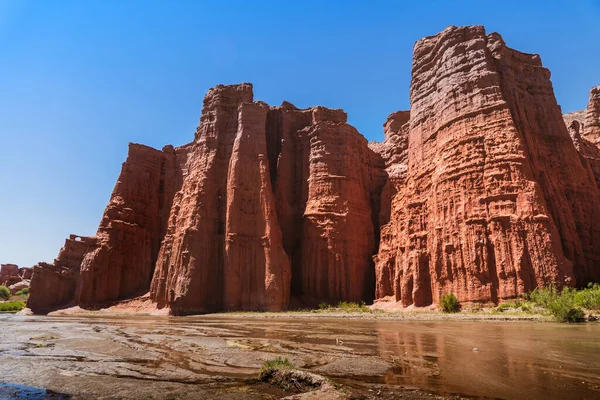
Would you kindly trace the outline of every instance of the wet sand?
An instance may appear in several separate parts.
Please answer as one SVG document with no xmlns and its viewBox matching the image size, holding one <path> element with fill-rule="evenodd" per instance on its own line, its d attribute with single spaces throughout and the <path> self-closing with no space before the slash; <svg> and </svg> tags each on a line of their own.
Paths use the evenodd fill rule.
<svg viewBox="0 0 600 400">
<path fill-rule="evenodd" d="M 517 399 L 587 399 L 600 398 L 600 323 L 576 325 L 532 322 L 462 321 L 418 321 L 352 317 L 312 318 L 289 314 L 284 319 L 257 314 L 221 314 L 201 317 L 96 316 L 70 316 L 36 317 L 0 315 L 0 375 L 4 382 L 34 386 L 72 395 L 76 398 L 203 399 L 256 399 L 279 398 L 286 395 L 251 381 L 263 363 L 278 356 L 288 357 L 297 367 L 328 377 L 358 398 L 429 398 L 452 396 Z"/>
</svg>

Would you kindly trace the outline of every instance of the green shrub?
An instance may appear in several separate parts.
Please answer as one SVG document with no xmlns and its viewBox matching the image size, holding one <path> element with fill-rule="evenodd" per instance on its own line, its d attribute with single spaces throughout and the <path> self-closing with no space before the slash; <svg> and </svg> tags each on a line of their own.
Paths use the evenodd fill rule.
<svg viewBox="0 0 600 400">
<path fill-rule="evenodd" d="M 439 304 L 443 312 L 450 313 L 455 313 L 460 311 L 461 307 L 459 302 L 456 296 L 452 293 L 448 293 L 443 295 L 440 299 L 440 303 Z"/>
<path fill-rule="evenodd" d="M 340 302 L 338 303 L 337 308 L 339 308 L 347 312 L 369 312 L 372 310 L 366 306 L 364 302 L 363 303 L 362 301 L 358 303 L 354 302 Z"/>
<path fill-rule="evenodd" d="M 574 307 L 569 309 L 566 314 L 563 322 L 575 323 L 584 321 L 585 314 L 584 313 L 582 309 Z"/>
<path fill-rule="evenodd" d="M 320 310 L 326 310 L 331 308 L 331 305 L 327 303 L 320 303 L 319 306 L 318 306 Z"/>
<path fill-rule="evenodd" d="M 289 361 L 287 357 L 283 358 L 279 355 L 277 358 L 270 360 L 266 361 L 260 369 L 259 374 L 259 380 L 268 380 L 276 370 L 284 369 L 288 369 L 295 368 L 295 365 Z"/>
<path fill-rule="evenodd" d="M 528 294 L 527 298 L 533 303 L 541 307 L 548 308 L 548 305 L 556 299 L 559 295 L 554 285 L 551 285 L 546 288 L 541 289 L 537 288 Z"/>
<path fill-rule="evenodd" d="M 548 288 L 542 289 L 535 289 L 528 297 L 533 303 L 546 309 L 554 318 L 557 322 L 578 322 L 584 319 L 584 313 L 578 306 L 577 302 L 584 302 L 589 299 L 585 295 L 579 294 L 583 291 L 578 291 L 569 287 L 565 287 L 560 293 L 552 284 Z"/>
<path fill-rule="evenodd" d="M 15 293 L 16 296 L 24 296 L 29 294 L 29 288 L 23 288 Z"/>
<path fill-rule="evenodd" d="M 587 289 L 584 289 L 577 292 L 574 297 L 574 302 L 577 307 L 579 307 L 590 310 L 600 310 L 600 285 L 596 283 L 592 284 L 590 283 Z"/>
<path fill-rule="evenodd" d="M 12 302 L 8 302 L 0 303 L 0 312 L 17 312 L 22 310 L 26 306 L 24 302 L 20 301 L 14 301 Z"/>
<path fill-rule="evenodd" d="M 0 285 L 0 299 L 3 300 L 7 300 L 10 298 L 11 294 L 9 289 L 8 288 L 8 287 L 2 285 L 1 287 Z"/>
</svg>

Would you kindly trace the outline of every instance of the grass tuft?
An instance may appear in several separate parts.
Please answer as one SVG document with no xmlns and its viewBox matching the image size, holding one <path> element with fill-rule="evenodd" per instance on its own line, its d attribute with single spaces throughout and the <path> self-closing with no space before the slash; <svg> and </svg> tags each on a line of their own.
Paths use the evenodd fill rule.
<svg viewBox="0 0 600 400">
<path fill-rule="evenodd" d="M 0 312 L 16 312 L 20 311 L 26 307 L 25 303 L 21 301 L 11 301 L 13 302 L 8 302 L 0 303 Z"/>
<path fill-rule="evenodd" d="M 264 381 L 269 380 L 275 371 L 283 369 L 292 369 L 296 366 L 286 357 L 282 358 L 280 355 L 276 358 L 271 360 L 266 361 L 262 366 L 259 371 L 259 380 Z"/>
</svg>

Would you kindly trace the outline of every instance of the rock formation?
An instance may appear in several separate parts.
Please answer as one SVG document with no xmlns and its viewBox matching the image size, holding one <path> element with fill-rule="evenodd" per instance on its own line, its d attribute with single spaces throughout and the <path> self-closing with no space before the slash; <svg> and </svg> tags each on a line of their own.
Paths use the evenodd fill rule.
<svg viewBox="0 0 600 400">
<path fill-rule="evenodd" d="M 581 156 L 584 164 L 588 163 L 600 188 L 600 85 L 590 90 L 589 101 L 587 109 L 565 114 L 563 116 L 564 120 L 574 144 Z"/>
<path fill-rule="evenodd" d="M 17 265 L 13 264 L 0 264 L 0 285 L 9 286 L 22 280 L 19 274 L 19 269 Z"/>
<path fill-rule="evenodd" d="M 600 145 L 600 86 L 595 86 L 590 92 L 589 103 L 586 111 L 585 130 L 585 138 L 596 145 Z"/>
<path fill-rule="evenodd" d="M 95 237 L 82 237 L 74 235 L 70 235 L 61 249 L 57 257 L 52 264 L 42 262 L 33 267 L 33 273 L 30 285 L 30 294 L 27 305 L 34 313 L 42 313 L 50 311 L 59 307 L 73 304 L 81 267 L 85 256 L 92 251 L 97 248 L 97 241 Z"/>
<path fill-rule="evenodd" d="M 21 267 L 23 268 L 19 268 L 19 275 L 22 279 L 26 280 L 30 280 L 32 276 L 33 272 L 33 268 L 29 267 Z"/>
<path fill-rule="evenodd" d="M 584 124 L 577 119 L 570 119 L 564 115 L 565 122 L 568 122 L 567 127 L 574 145 L 580 155 L 582 164 L 588 164 L 595 178 L 598 187 L 600 187 L 600 147 L 597 145 L 583 138 L 584 134 Z"/>
<path fill-rule="evenodd" d="M 128 157 L 124 164 L 94 240 L 96 247 L 84 256 L 81 266 L 77 294 L 77 304 L 88 305 L 113 301 L 141 294 L 147 291 L 152 277 L 161 242 L 166 230 L 167 218 L 178 181 L 177 177 L 178 169 L 177 152 L 170 145 L 159 151 L 143 145 L 130 144 Z"/>
<path fill-rule="evenodd" d="M 92 307 L 139 295 L 148 290 L 159 308 L 167 307 L 175 314 L 211 312 L 227 309 L 278 310 L 287 308 L 292 296 L 304 303 L 372 300 L 374 283 L 372 256 L 376 250 L 378 234 L 379 196 L 385 177 L 382 159 L 369 148 L 365 139 L 347 123 L 344 111 L 317 107 L 301 111 L 289 103 L 272 108 L 261 102 L 254 102 L 251 84 L 215 86 L 205 97 L 201 120 L 193 142 L 176 149 L 169 146 L 160 151 L 139 145 L 132 145 L 96 235 L 90 238 L 70 237 L 53 265 L 45 264 L 36 267 L 39 275 L 57 275 L 65 294 L 46 301 L 52 307 L 69 304 Z M 31 303 L 39 311 L 45 290 L 34 288 Z"/>
<path fill-rule="evenodd" d="M 411 104 L 406 185 L 392 200 L 392 215 L 390 223 L 382 228 L 382 245 L 377 256 L 378 298 L 393 296 L 404 305 L 424 306 L 436 302 L 442 294 L 454 291 L 462 301 L 494 301 L 519 295 L 551 282 L 573 285 L 575 276 L 581 282 L 598 277 L 599 214 L 600 194 L 588 168 L 582 166 L 561 118 L 560 110 L 554 98 L 548 70 L 542 67 L 539 56 L 524 54 L 508 48 L 498 34 L 486 35 L 482 27 L 450 27 L 440 34 L 422 39 L 415 44 L 411 88 Z"/>
<path fill-rule="evenodd" d="M 37 313 L 71 305 L 94 308 L 147 293 L 157 307 L 178 315 L 226 310 L 283 310 L 292 303 L 309 306 L 324 302 L 390 300 L 417 307 L 435 303 L 443 293 L 454 292 L 461 301 L 493 301 L 513 297 L 547 284 L 574 285 L 600 279 L 600 190 L 595 181 L 600 175 L 596 146 L 580 136 L 596 135 L 599 111 L 598 92 L 593 90 L 584 129 L 579 115 L 570 119 L 568 132 L 553 94 L 549 71 L 542 66 L 539 56 L 524 54 L 508 48 L 498 34 L 487 35 L 482 27 L 450 27 L 438 35 L 422 39 L 415 45 L 410 96 L 411 110 L 392 113 L 384 124 L 385 141 L 368 143 L 348 122 L 344 111 L 319 107 L 300 109 L 287 102 L 275 108 L 253 99 L 252 84 L 218 85 L 207 93 L 193 142 L 177 148 L 166 146 L 161 151 L 133 143 L 95 237 L 69 237 L 54 263 L 34 266 L 29 307 Z"/>
<path fill-rule="evenodd" d="M 32 268 L 20 268 L 14 264 L 0 264 L 0 285 L 7 286 L 13 296 L 16 292 L 29 287 L 32 273 Z"/>
</svg>

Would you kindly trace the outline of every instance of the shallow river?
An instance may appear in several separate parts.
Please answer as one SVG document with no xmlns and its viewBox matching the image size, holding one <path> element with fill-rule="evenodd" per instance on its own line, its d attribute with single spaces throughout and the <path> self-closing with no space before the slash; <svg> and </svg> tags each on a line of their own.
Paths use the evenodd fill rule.
<svg viewBox="0 0 600 400">
<path fill-rule="evenodd" d="M 32 317 L 0 315 L 0 381 L 49 389 L 85 398 L 161 398 L 162 394 L 175 398 L 262 398 L 243 385 L 244 379 L 255 376 L 262 363 L 277 356 L 285 356 L 298 366 L 329 377 L 345 385 L 386 385 L 385 390 L 403 387 L 413 387 L 443 395 L 457 394 L 468 397 L 519 399 L 600 399 L 600 324 L 582 324 L 578 325 L 526 322 L 457 322 L 389 321 L 362 319 L 246 318 L 236 316 L 170 317 Z"/>
</svg>

